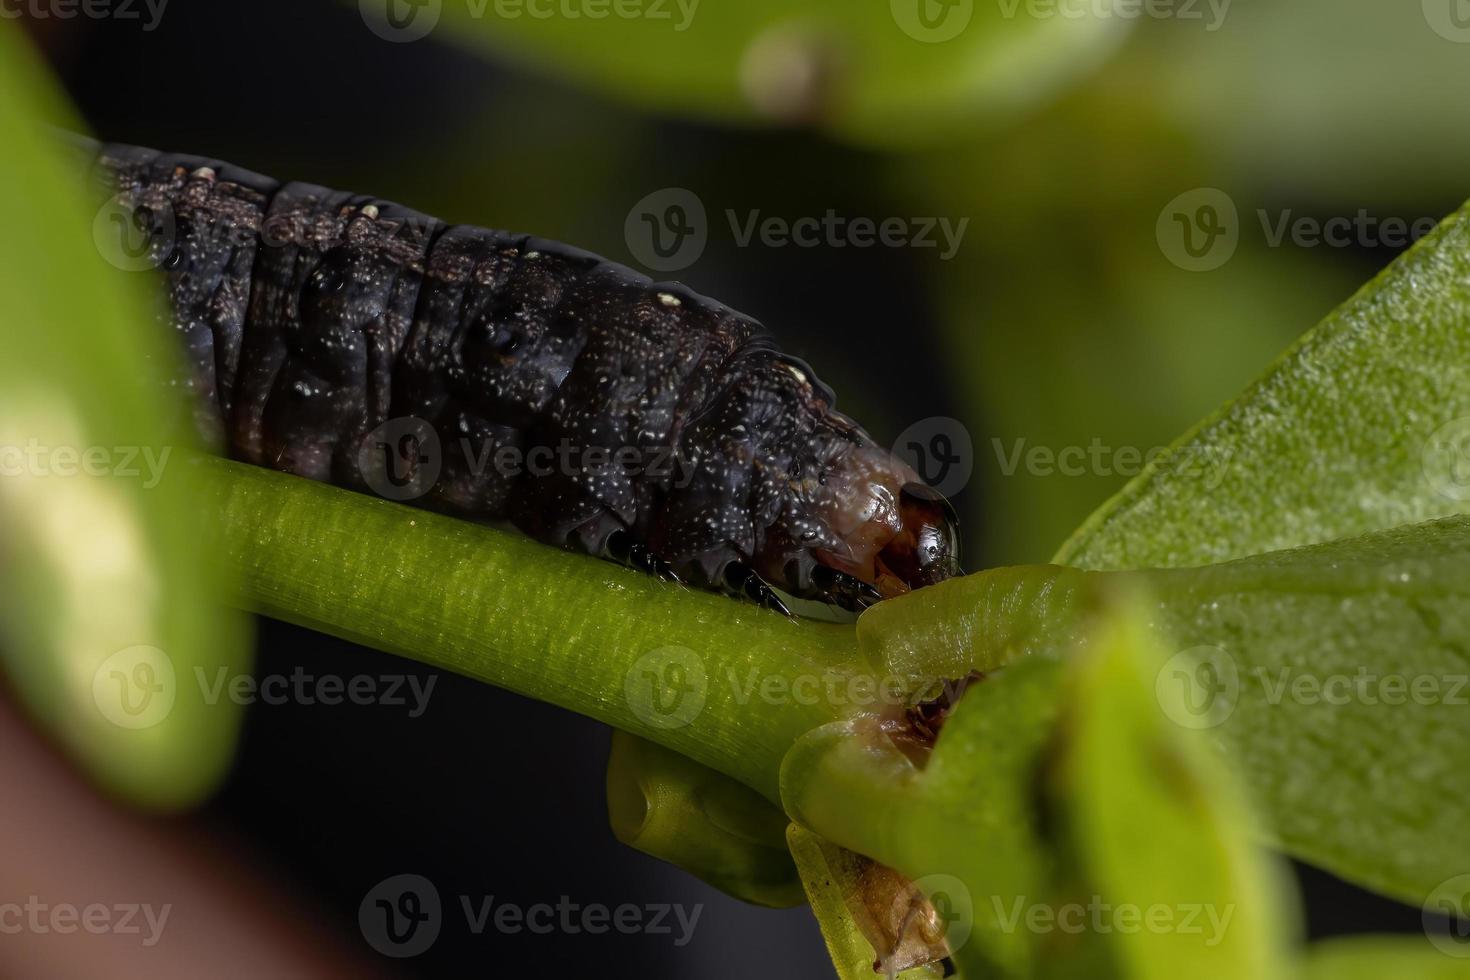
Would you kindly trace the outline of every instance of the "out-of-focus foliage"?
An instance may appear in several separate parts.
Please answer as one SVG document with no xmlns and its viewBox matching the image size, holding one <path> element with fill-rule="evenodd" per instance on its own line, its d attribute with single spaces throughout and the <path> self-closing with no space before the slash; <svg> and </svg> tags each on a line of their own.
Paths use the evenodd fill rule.
<svg viewBox="0 0 1470 980">
<path fill-rule="evenodd" d="M 5 353 L 0 359 L 0 528 L 0 663 L 29 712 L 105 787 L 142 805 L 164 807 L 193 803 L 220 778 L 233 749 L 240 708 L 228 698 L 228 682 L 246 668 L 249 632 L 242 619 L 217 608 L 219 579 L 204 544 L 182 414 L 159 379 L 158 365 L 178 356 L 140 302 L 142 285 L 103 261 L 103 250 L 126 247 L 130 234 L 106 208 L 95 215 L 83 207 L 81 172 L 62 163 L 61 146 L 40 122 L 66 116 L 32 54 L 11 25 L 0 25 L 0 128 L 8 143 L 0 159 L 0 190 L 7 222 L 0 243 L 0 325 Z"/>
<path fill-rule="evenodd" d="M 1057 868 L 1061 879 L 1053 891 L 1053 907 L 1079 906 L 1088 912 L 1090 931 L 1079 943 L 1055 934 L 1042 940 L 1044 976 L 1097 976 L 1088 966 L 1106 958 L 1116 975 L 1131 980 L 1165 980 L 1185 976 L 1273 978 L 1288 976 L 1286 945 L 1296 931 L 1284 879 L 1249 839 L 1253 820 L 1237 793 L 1231 773 L 1189 733 L 1181 733 L 1173 719 L 1188 706 L 1177 690 L 1158 694 L 1155 682 L 1170 647 L 1149 625 L 1149 607 L 1142 592 L 1105 598 L 1104 613 L 1070 671 L 1059 729 L 1045 777 L 1061 852 L 1076 859 Z"/>
<path fill-rule="evenodd" d="M 1071 530 L 1189 424 L 1238 391 L 1289 343 L 1362 280 L 1357 270 L 1289 248 L 1274 248 L 1246 233 L 1231 258 L 1207 273 L 1180 268 L 1161 249 L 1156 220 L 1173 197 L 1209 183 L 1213 173 L 1192 144 L 1168 125 L 1127 77 L 1110 72 L 1056 107 L 999 137 L 930 153 L 905 166 L 931 213 L 971 217 L 971 230 L 956 258 L 928 277 L 937 294 L 949 374 L 972 438 L 975 477 L 982 491 L 968 515 L 986 565 L 1042 561 Z M 1240 198 L 1244 215 L 1254 199 Z"/>
<path fill-rule="evenodd" d="M 1150 622 L 1174 655 L 1157 677 L 1158 696 L 1186 696 L 1188 705 L 1171 715 L 1181 728 L 1202 729 L 1236 764 L 1267 817 L 1268 836 L 1296 855 L 1407 902 L 1422 902 L 1451 869 L 1470 864 L 1470 850 L 1456 830 L 1470 801 L 1457 756 L 1423 749 L 1470 740 L 1470 715 L 1462 707 L 1465 646 L 1470 645 L 1470 522 L 1458 518 L 1200 568 L 1094 573 L 1053 566 L 992 570 L 887 603 L 864 618 L 859 635 L 870 657 L 901 676 L 932 674 L 947 676 L 1001 664 L 1021 654 L 1055 656 L 1086 642 L 1098 589 L 1136 583 L 1156 597 Z"/>
<path fill-rule="evenodd" d="M 798 742 L 783 765 L 783 793 L 794 819 L 846 847 L 873 855 L 904 872 L 934 898 L 963 976 L 1281 976 L 1291 926 L 1282 886 L 1248 840 L 1252 824 L 1221 761 L 1172 722 L 1176 702 L 1156 695 L 1154 682 L 1166 650 L 1148 623 L 1148 606 L 1135 589 L 1106 591 L 1081 643 L 1066 658 L 1028 657 L 974 686 L 951 717 L 925 769 L 917 769 L 880 737 L 855 725 L 830 725 Z M 1182 916 L 1187 908 L 1198 929 L 1158 924 L 1158 915 Z M 842 807 L 841 800 L 870 799 L 861 811 Z"/>
<path fill-rule="evenodd" d="M 1214 562 L 1464 512 L 1470 497 L 1466 449 L 1470 436 L 1470 228 L 1470 208 L 1453 215 L 1305 337 L 1260 382 L 1184 438 L 1096 514 L 1058 554 L 1059 562 L 1092 568 L 1129 568 Z"/>
<path fill-rule="evenodd" d="M 1470 975 L 1470 961 L 1447 955 L 1443 951 L 1425 943 L 1422 937 L 1396 936 L 1366 936 L 1325 941 L 1311 947 L 1302 975 L 1307 980 L 1384 980 L 1388 978 L 1413 978 L 1417 980 L 1463 980 Z"/>
<path fill-rule="evenodd" d="M 506 57 L 540 66 L 657 109 L 708 115 L 729 120 L 810 123 L 851 139 L 897 146 L 944 136 L 956 126 L 972 127 L 1011 117 L 1100 62 L 1126 32 L 1128 20 L 1094 14 L 1083 4 L 1038 16 L 1025 0 L 887 0 L 870 3 L 816 0 L 797 6 L 775 0 L 743 0 L 739 3 L 692 0 L 619 0 L 603 6 L 603 16 L 536 14 L 551 4 L 490 2 L 442 5 L 444 24 L 469 41 L 487 44 Z M 419 16 L 439 17 L 436 3 Z"/>
<path fill-rule="evenodd" d="M 1138 92 L 1164 110 L 1174 127 L 1188 135 L 1222 172 L 1225 188 L 1265 187 L 1302 210 L 1355 214 L 1362 207 L 1376 216 L 1422 217 L 1402 210 L 1436 206 L 1446 197 L 1460 201 L 1467 196 L 1466 168 L 1470 157 L 1470 29 L 1458 0 L 1290 0 L 1232 0 L 1218 31 L 1205 31 L 1180 22 L 1141 23 L 1127 60 Z"/>
</svg>

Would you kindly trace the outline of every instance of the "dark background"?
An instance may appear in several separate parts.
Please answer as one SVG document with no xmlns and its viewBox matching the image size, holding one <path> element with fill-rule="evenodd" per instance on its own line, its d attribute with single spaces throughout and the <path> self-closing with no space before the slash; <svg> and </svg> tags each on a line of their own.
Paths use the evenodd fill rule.
<svg viewBox="0 0 1470 980">
<path fill-rule="evenodd" d="M 437 42 L 389 46 L 367 31 L 352 6 L 317 0 L 259 0 L 247 5 L 174 0 L 155 33 L 115 21 L 41 24 L 44 47 L 87 123 L 100 138 L 217 156 L 282 179 L 304 179 L 392 197 L 451 221 L 508 227 L 564 240 L 632 263 L 622 238 L 623 218 L 635 200 L 661 187 L 695 187 L 713 211 L 758 207 L 773 214 L 900 214 L 879 155 L 795 132 L 733 129 L 651 117 Z M 267 867 L 321 910 L 318 927 L 375 956 L 357 932 L 357 906 L 377 881 L 411 872 L 432 880 L 446 904 L 446 924 L 433 949 L 406 964 L 381 961 L 384 970 L 431 976 L 490 975 L 769 978 L 831 975 L 815 923 L 805 909 L 775 912 L 748 907 L 615 842 L 607 826 L 602 789 L 608 734 L 602 725 L 450 675 L 442 675 L 422 718 L 393 707 L 257 706 L 251 709 L 233 777 L 203 817 L 252 863 Z M 954 387 L 934 306 L 932 257 L 905 250 L 736 249 L 727 234 L 712 233 L 709 251 L 681 279 L 765 321 L 837 390 L 846 408 L 886 442 L 912 421 L 943 414 L 965 418 L 976 431 L 993 431 Z M 704 908 L 690 945 L 676 949 L 671 935 L 472 935 L 457 907 L 460 894 L 517 903 L 700 903 Z M 281 623 L 260 623 L 258 672 L 430 676 L 429 669 Z M 1311 935 L 1420 930 L 1420 913 L 1300 867 Z M 969 521 L 965 542 L 975 568 L 989 556 L 986 522 Z M 1360 279 L 1390 256 L 1369 251 L 1334 257 Z M 955 501 L 966 516 L 986 513 L 985 489 L 976 484 Z"/>
</svg>

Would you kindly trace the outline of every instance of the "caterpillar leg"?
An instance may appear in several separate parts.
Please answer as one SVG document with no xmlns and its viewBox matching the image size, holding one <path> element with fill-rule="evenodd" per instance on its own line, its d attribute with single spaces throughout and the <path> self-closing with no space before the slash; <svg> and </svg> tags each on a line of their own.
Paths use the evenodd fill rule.
<svg viewBox="0 0 1470 980">
<path fill-rule="evenodd" d="M 819 564 L 811 573 L 811 580 L 823 600 L 853 612 L 861 612 L 879 601 L 882 597 L 876 587 L 851 575 Z"/>
<path fill-rule="evenodd" d="M 648 573 L 664 581 L 682 584 L 682 580 L 675 571 L 671 564 L 655 555 L 647 546 L 633 540 L 632 536 L 624 528 L 614 531 L 606 537 L 601 550 L 601 556 L 622 565 Z"/>
<path fill-rule="evenodd" d="M 772 587 L 762 580 L 756 572 L 748 566 L 739 562 L 732 562 L 725 566 L 722 577 L 723 590 L 734 596 L 746 598 L 765 608 L 778 612 L 790 618 L 796 618 Z"/>
</svg>

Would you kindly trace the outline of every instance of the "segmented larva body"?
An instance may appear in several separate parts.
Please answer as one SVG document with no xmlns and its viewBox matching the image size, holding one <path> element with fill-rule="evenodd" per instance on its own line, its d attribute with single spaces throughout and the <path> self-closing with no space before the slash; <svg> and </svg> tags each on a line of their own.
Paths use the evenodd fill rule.
<svg viewBox="0 0 1470 980">
<path fill-rule="evenodd" d="M 832 394 L 805 365 L 779 351 L 756 321 L 677 284 L 662 284 L 591 254 L 550 241 L 477 227 L 451 226 L 390 202 L 304 183 L 282 183 L 218 161 L 111 144 L 100 149 L 95 173 L 133 217 L 166 276 L 173 323 L 185 346 L 200 428 L 243 461 L 372 493 L 402 465 L 426 471 L 414 503 L 466 517 L 507 520 L 542 541 L 671 573 L 694 584 L 769 599 L 766 582 L 794 594 L 853 607 L 909 587 L 922 565 L 932 579 L 953 551 L 925 562 L 924 528 L 904 509 L 942 505 L 918 490 L 919 478 L 834 407 Z M 438 449 L 395 458 L 372 451 L 375 434 L 410 418 Z M 895 567 L 906 548 L 914 568 Z"/>
</svg>

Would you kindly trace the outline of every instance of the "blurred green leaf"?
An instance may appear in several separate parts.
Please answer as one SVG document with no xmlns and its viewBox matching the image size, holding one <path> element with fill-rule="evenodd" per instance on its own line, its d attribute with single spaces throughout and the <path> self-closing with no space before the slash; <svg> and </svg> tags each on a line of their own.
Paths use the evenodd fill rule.
<svg viewBox="0 0 1470 980">
<path fill-rule="evenodd" d="M 1238 192 L 1243 183 L 1272 189 L 1279 199 L 1294 202 L 1298 213 L 1355 215 L 1363 207 L 1375 218 L 1421 219 L 1414 210 L 1464 199 L 1470 155 L 1470 103 L 1462 96 L 1470 87 L 1470 29 L 1453 19 L 1458 0 L 1409 0 L 1395 4 L 1370 0 L 1232 0 L 1217 31 L 1186 22 L 1142 22 L 1121 68 L 1134 77 L 1135 91 L 1146 92 L 1178 131 L 1188 133 L 1223 173 L 1226 188 Z M 1404 147 L 1432 147 L 1432 152 L 1404 152 Z"/>
<path fill-rule="evenodd" d="M 1414 978 L 1418 980 L 1463 980 L 1470 975 L 1470 959 L 1452 957 L 1428 944 L 1423 937 L 1393 936 L 1366 936 L 1329 940 L 1311 945 L 1302 974 L 1306 980 L 1383 980 L 1387 978 Z"/>
<path fill-rule="evenodd" d="M 1260 381 L 1175 444 L 1084 524 L 1057 554 L 1057 562 L 1091 568 L 1130 568 L 1215 562 L 1463 512 L 1469 499 L 1470 373 L 1463 368 L 1470 356 L 1470 209 L 1449 218 L 1302 339 Z"/>
<path fill-rule="evenodd" d="M 538 0 L 489 0 L 482 4 L 443 4 L 444 22 L 465 39 L 652 108 L 733 120 L 813 123 L 848 139 L 892 145 L 964 132 L 1020 111 L 1100 62 L 1130 26 L 1123 18 L 1094 16 L 1088 9 L 1040 11 L 1020 0 L 991 4 L 967 0 L 891 0 L 856 4 L 842 0 L 812 0 L 799 6 L 766 0 L 733 3 L 692 0 L 610 0 L 604 4 L 556 5 Z"/>
<path fill-rule="evenodd" d="M 1045 952 L 1070 967 L 1078 957 L 1063 910 L 1088 923 L 1085 942 L 1102 940 L 1121 977 L 1131 980 L 1167 980 L 1189 976 L 1265 978 L 1286 976 L 1286 944 L 1294 931 L 1283 880 L 1248 840 L 1252 819 L 1237 794 L 1232 774 L 1188 732 L 1181 732 L 1172 719 L 1188 707 L 1173 690 L 1157 695 L 1155 681 L 1165 661 L 1163 638 L 1149 626 L 1149 606 L 1141 594 L 1114 597 L 1069 676 L 1057 749 L 1051 764 L 1052 805 L 1060 809 L 1076 864 L 1061 869 L 1068 885 L 1052 893 L 1058 928 L 1046 936 Z M 1097 975 L 1051 969 L 1050 976 Z"/>
<path fill-rule="evenodd" d="M 1458 829 L 1470 805 L 1470 791 L 1458 754 L 1433 749 L 1470 741 L 1470 518 L 1455 518 L 1201 568 L 1094 574 L 1056 566 L 996 570 L 959 579 L 874 607 L 859 624 L 866 655 L 903 675 L 930 673 L 947 676 L 1004 661 L 1020 652 L 1053 657 L 1086 641 L 1098 588 L 1142 582 L 1157 599 L 1151 622 L 1177 651 L 1156 680 L 1160 696 L 1183 692 L 1190 709 L 1172 714 L 1181 727 L 1204 729 L 1235 764 L 1270 820 L 1266 831 L 1293 854 L 1402 900 L 1420 904 L 1452 869 L 1470 868 L 1470 843 Z M 968 620 L 929 626 L 956 607 L 976 610 Z"/>
<path fill-rule="evenodd" d="M 1033 937 L 1007 924 L 1002 916 L 1016 897 L 1044 896 L 1054 860 L 1036 827 L 1033 792 L 1039 764 L 1058 718 L 1063 667 L 1057 661 L 1029 658 L 971 688 L 945 728 L 940 744 L 923 770 L 896 748 L 874 721 L 836 723 L 813 731 L 794 745 L 782 765 L 782 798 L 791 818 L 829 841 L 902 871 L 927 891 L 946 889 L 947 940 L 971 976 L 1026 975 L 1034 965 Z"/>
<path fill-rule="evenodd" d="M 1150 623 L 1141 582 L 1130 580 L 1093 592 L 1087 621 L 1064 643 L 1070 655 L 1026 657 L 971 686 L 948 721 L 926 767 L 919 769 L 876 728 L 852 721 L 826 726 L 796 743 L 782 768 L 783 797 L 794 819 L 831 841 L 899 868 L 935 899 L 963 976 L 1091 975 L 1104 976 L 1278 976 L 1289 927 L 1278 882 L 1246 842 L 1252 825 L 1219 758 L 1188 742 L 1199 735 L 1171 725 L 1177 702 L 1154 695 L 1162 640 Z M 1172 927 L 1142 925 L 1152 906 L 1167 906 Z M 844 805 L 855 798 L 869 802 L 863 809 Z M 1183 928 L 1186 913 L 1199 928 Z"/>
<path fill-rule="evenodd" d="M 60 741 L 103 786 L 144 806 L 169 807 L 195 802 L 218 781 L 232 754 L 240 708 L 227 697 L 208 698 L 204 682 L 247 670 L 249 628 L 240 617 L 219 610 L 220 578 L 205 547 L 183 411 L 159 380 L 158 366 L 178 356 L 165 331 L 145 313 L 141 276 L 132 282 L 101 258 L 104 252 L 122 260 L 129 231 L 106 209 L 95 214 L 83 208 L 81 173 L 63 164 L 40 120 L 67 117 L 31 51 L 12 25 L 0 25 L 0 129 L 9 141 L 0 159 L 0 183 L 8 232 L 0 237 L 0 311 L 6 355 L 0 359 L 0 442 L 6 470 L 0 478 L 0 607 L 0 657 L 20 699 L 39 725 Z"/>
<path fill-rule="evenodd" d="M 1038 562 L 1188 426 L 1236 392 L 1365 277 L 1337 253 L 1268 248 L 1268 242 L 1248 236 L 1210 272 L 1191 271 L 1170 260 L 1157 221 L 1172 198 L 1219 179 L 1211 162 L 1159 113 L 1137 78 L 1113 67 L 1002 135 L 895 164 L 896 178 L 926 193 L 916 210 L 971 220 L 971 230 L 952 261 L 932 264 L 928 281 L 936 295 L 946 357 L 944 365 L 970 433 L 974 468 L 968 504 L 967 546 L 986 565 Z M 1237 194 L 1240 210 L 1267 202 Z"/>
</svg>

